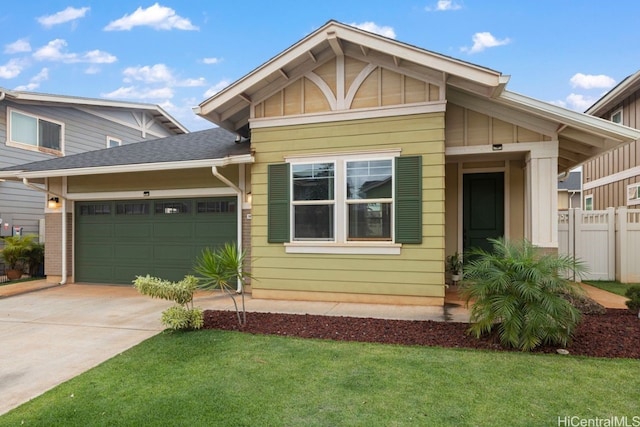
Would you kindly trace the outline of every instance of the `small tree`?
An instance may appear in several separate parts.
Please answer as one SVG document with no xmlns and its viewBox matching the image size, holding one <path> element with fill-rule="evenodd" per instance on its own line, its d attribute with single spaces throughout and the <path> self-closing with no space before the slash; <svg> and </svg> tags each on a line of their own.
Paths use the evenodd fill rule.
<svg viewBox="0 0 640 427">
<path fill-rule="evenodd" d="M 633 313 L 637 313 L 640 319 L 640 286 L 636 285 L 630 287 L 626 290 L 625 295 L 629 300 L 625 302 L 629 310 L 633 312 Z"/>
<path fill-rule="evenodd" d="M 12 270 L 24 268 L 29 250 L 32 248 L 35 242 L 36 234 L 28 234 L 23 236 L 8 236 L 3 238 L 4 242 L 4 246 L 1 252 L 3 258 L 7 265 L 8 269 Z"/>
<path fill-rule="evenodd" d="M 133 282 L 134 286 L 141 294 L 166 300 L 175 301 L 177 304 L 162 312 L 162 323 L 169 328 L 174 330 L 197 329 L 202 328 L 204 321 L 202 308 L 194 307 L 193 300 L 193 295 L 196 289 L 197 279 L 193 276 L 187 276 L 182 280 L 178 282 L 173 282 L 148 275 L 146 276 L 137 276 Z"/>
<path fill-rule="evenodd" d="M 223 247 L 213 250 L 209 248 L 204 249 L 201 255 L 196 261 L 194 268 L 195 272 L 199 275 L 198 280 L 198 288 L 210 290 L 214 290 L 218 289 L 230 296 L 234 304 L 239 325 L 246 325 L 246 317 L 244 287 L 246 283 L 246 279 L 251 277 L 250 273 L 245 270 L 244 264 L 246 256 L 246 251 L 240 252 L 235 244 L 226 243 Z M 242 300 L 242 318 L 234 294 L 235 292 L 236 284 L 238 284 Z"/>
<path fill-rule="evenodd" d="M 562 294 L 578 292 L 577 287 L 567 279 L 567 273 L 572 271 L 581 274 L 584 270 L 584 265 L 571 257 L 545 253 L 527 241 L 515 243 L 508 242 L 503 239 L 489 239 L 493 246 L 493 252 L 488 252 L 479 249 L 470 252 L 464 267 L 461 293 L 472 306 L 470 332 L 477 337 L 490 333 L 496 328 L 501 342 L 505 346 L 517 348 L 527 352 L 542 344 L 558 344 L 564 346 L 568 343 L 582 314 L 564 298 Z"/>
</svg>

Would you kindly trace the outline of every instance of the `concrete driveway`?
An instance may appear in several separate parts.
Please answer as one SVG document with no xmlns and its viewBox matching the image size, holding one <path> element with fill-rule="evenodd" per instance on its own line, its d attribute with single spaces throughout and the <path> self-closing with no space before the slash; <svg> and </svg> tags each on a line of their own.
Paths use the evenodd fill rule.
<svg viewBox="0 0 640 427">
<path fill-rule="evenodd" d="M 118 354 L 163 330 L 160 320 L 161 311 L 170 306 L 171 302 L 144 297 L 131 287 L 88 285 L 66 285 L 0 299 L 0 397 L 0 415 Z"/>
</svg>

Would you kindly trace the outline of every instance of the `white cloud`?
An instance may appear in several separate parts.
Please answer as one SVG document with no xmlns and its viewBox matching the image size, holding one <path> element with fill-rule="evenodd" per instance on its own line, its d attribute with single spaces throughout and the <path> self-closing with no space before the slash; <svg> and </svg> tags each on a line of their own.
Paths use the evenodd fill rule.
<svg viewBox="0 0 640 427">
<path fill-rule="evenodd" d="M 23 71 L 24 65 L 22 61 L 15 59 L 11 59 L 4 65 L 0 65 L 0 78 L 9 79 L 15 78 Z"/>
<path fill-rule="evenodd" d="M 204 93 L 204 98 L 208 98 L 214 95 L 229 85 L 231 83 L 227 80 L 222 80 L 215 85 L 210 88 Z"/>
<path fill-rule="evenodd" d="M 84 7 L 77 9 L 72 7 L 68 7 L 62 11 L 56 13 L 52 15 L 42 16 L 36 19 L 40 24 L 46 28 L 49 28 L 55 25 L 61 24 L 83 18 L 90 9 L 89 7 Z"/>
<path fill-rule="evenodd" d="M 12 43 L 5 45 L 4 53 L 7 54 L 23 53 L 31 51 L 31 47 L 29 43 L 26 39 L 20 39 Z"/>
<path fill-rule="evenodd" d="M 567 107 L 574 110 L 582 112 L 586 110 L 598 100 L 596 98 L 579 94 L 571 93 L 566 99 L 567 103 Z"/>
<path fill-rule="evenodd" d="M 365 22 L 360 24 L 352 23 L 348 25 L 373 33 L 381 35 L 393 39 L 397 38 L 395 32 L 392 27 L 386 26 L 380 26 L 373 22 Z"/>
<path fill-rule="evenodd" d="M 122 87 L 112 92 L 100 94 L 101 96 L 106 98 L 129 99 L 159 100 L 166 100 L 172 98 L 174 95 L 172 88 L 167 87 L 152 89 L 140 89 L 134 86 Z"/>
<path fill-rule="evenodd" d="M 176 83 L 176 86 L 185 87 L 198 87 L 203 86 L 207 84 L 206 79 L 202 77 L 198 77 L 200 78 L 191 78 L 180 81 Z"/>
<path fill-rule="evenodd" d="M 174 79 L 172 73 L 168 67 L 164 64 L 154 64 L 156 65 L 150 66 L 127 67 L 123 72 L 125 82 L 140 81 L 147 83 L 156 83 L 160 82 L 165 83 L 171 83 Z"/>
<path fill-rule="evenodd" d="M 97 64 L 112 63 L 117 61 L 117 57 L 106 52 L 98 50 L 94 50 L 81 54 L 65 52 L 68 43 L 63 39 L 56 39 L 49 42 L 47 45 L 40 48 L 34 52 L 33 56 L 36 60 L 43 61 L 49 61 L 69 63 L 92 63 Z"/>
<path fill-rule="evenodd" d="M 470 49 L 466 47 L 461 49 L 462 51 L 467 52 L 471 54 L 480 52 L 485 50 L 487 48 L 494 47 L 509 44 L 511 39 L 507 38 L 501 40 L 497 39 L 489 32 L 478 32 L 473 35 L 472 39 L 474 43 Z"/>
<path fill-rule="evenodd" d="M 48 68 L 43 68 L 40 72 L 30 79 L 30 81 L 27 85 L 23 85 L 15 87 L 14 89 L 20 91 L 33 91 L 39 87 L 41 82 L 49 79 L 49 72 Z"/>
<path fill-rule="evenodd" d="M 101 70 L 100 67 L 93 65 L 92 65 L 88 67 L 87 68 L 84 72 L 89 75 L 94 75 L 100 73 Z"/>
<path fill-rule="evenodd" d="M 570 80 L 571 86 L 575 88 L 588 89 L 601 88 L 607 89 L 613 87 L 615 84 L 615 80 L 608 76 L 600 74 L 601 75 L 588 75 L 581 73 L 576 73 Z"/>
<path fill-rule="evenodd" d="M 221 62 L 222 60 L 221 58 L 211 57 L 207 58 L 204 58 L 203 61 L 204 64 L 217 64 Z"/>
<path fill-rule="evenodd" d="M 181 17 L 172 9 L 155 3 L 155 4 L 145 9 L 139 8 L 130 15 L 126 14 L 121 18 L 111 22 L 103 29 L 106 31 L 119 31 L 130 30 L 135 27 L 140 26 L 147 26 L 159 30 L 170 30 L 174 29 L 183 30 L 198 30 L 199 28 L 191 23 L 189 19 Z"/>
<path fill-rule="evenodd" d="M 462 8 L 462 6 L 454 1 L 452 0 L 438 0 L 435 6 L 427 6 L 425 9 L 428 11 L 447 11 L 458 10 Z"/>
</svg>

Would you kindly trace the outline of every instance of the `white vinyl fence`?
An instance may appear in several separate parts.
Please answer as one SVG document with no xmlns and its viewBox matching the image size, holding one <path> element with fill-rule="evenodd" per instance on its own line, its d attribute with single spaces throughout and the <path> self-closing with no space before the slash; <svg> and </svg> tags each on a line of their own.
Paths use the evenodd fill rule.
<svg viewBox="0 0 640 427">
<path fill-rule="evenodd" d="M 585 211 L 578 209 L 559 211 L 558 216 L 558 226 L 559 254 L 573 256 L 586 264 L 588 271 L 582 278 L 589 280 L 617 280 L 623 283 L 640 282 L 640 215 L 640 210 L 630 209 L 623 207 L 597 211 Z"/>
</svg>

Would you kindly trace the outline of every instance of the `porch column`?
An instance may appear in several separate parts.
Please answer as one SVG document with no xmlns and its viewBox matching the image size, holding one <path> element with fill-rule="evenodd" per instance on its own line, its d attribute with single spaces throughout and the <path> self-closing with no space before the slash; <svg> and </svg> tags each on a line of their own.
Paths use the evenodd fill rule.
<svg viewBox="0 0 640 427">
<path fill-rule="evenodd" d="M 558 141 L 548 141 L 540 143 L 538 147 L 531 150 L 527 156 L 526 164 L 525 213 L 525 237 L 536 246 L 548 248 L 558 248 L 557 199 L 558 151 Z"/>
</svg>

